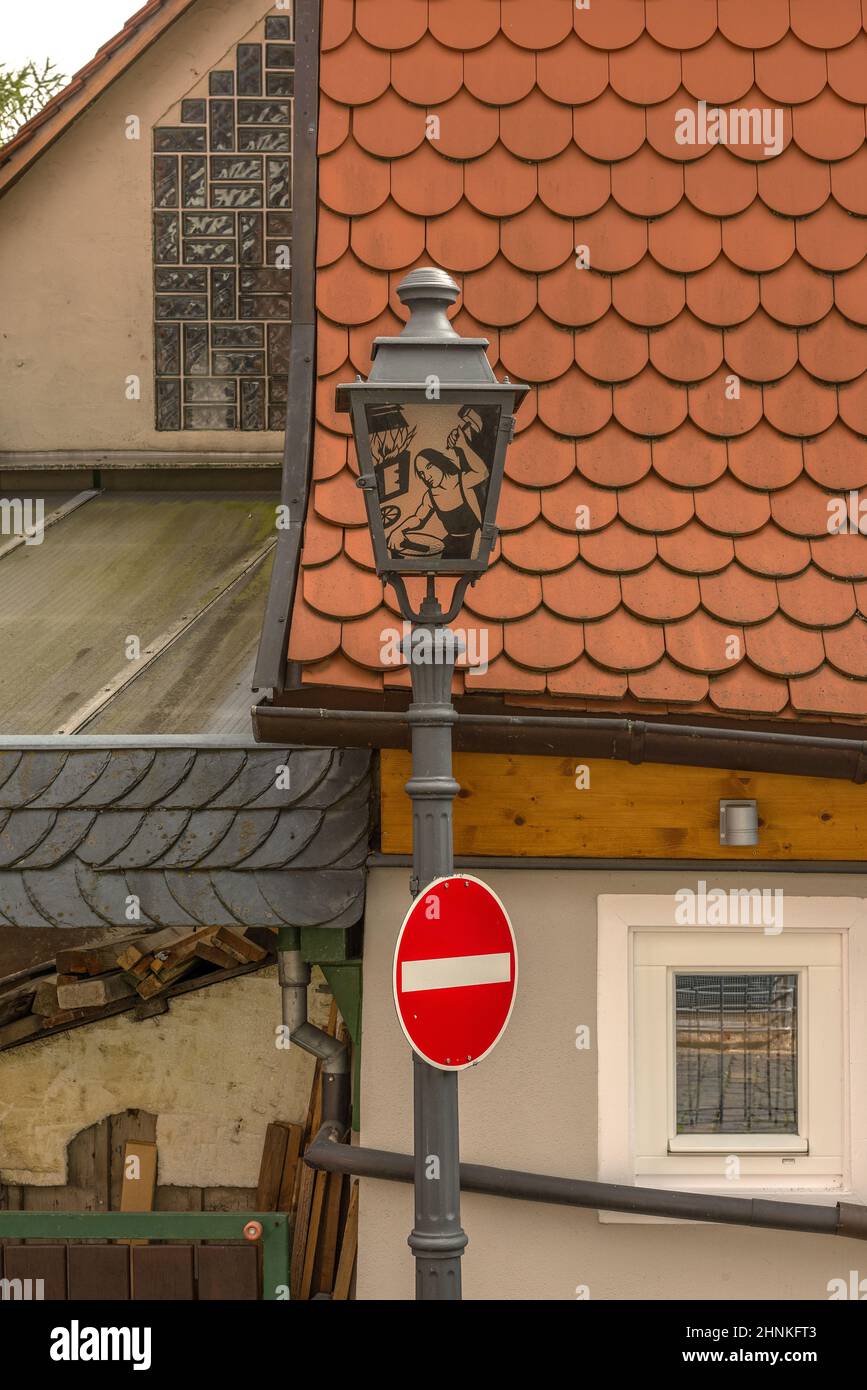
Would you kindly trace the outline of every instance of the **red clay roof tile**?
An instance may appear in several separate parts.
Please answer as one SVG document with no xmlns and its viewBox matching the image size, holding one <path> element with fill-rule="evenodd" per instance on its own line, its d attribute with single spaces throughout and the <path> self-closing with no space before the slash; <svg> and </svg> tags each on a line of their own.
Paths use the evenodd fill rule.
<svg viewBox="0 0 867 1390">
<path fill-rule="evenodd" d="M 569 14 L 568 36 L 555 47 L 549 47 L 538 53 L 536 62 L 538 86 L 545 95 L 554 101 L 571 106 L 591 102 L 608 88 L 608 63 L 606 55 L 582 42 L 573 31 Z M 565 16 L 566 12 L 564 6 L 560 13 Z"/>
<path fill-rule="evenodd" d="M 382 205 L 389 195 L 390 167 L 388 163 L 372 158 L 350 137 L 337 150 L 321 159 L 319 165 L 319 187 L 322 200 L 333 212 L 354 215 L 367 213 Z"/>
<path fill-rule="evenodd" d="M 590 159 L 574 143 L 570 143 L 562 153 L 538 165 L 538 193 L 542 201 L 552 212 L 571 217 L 583 217 L 599 210 L 607 201 L 611 192 L 611 174 L 608 165 Z"/>
<path fill-rule="evenodd" d="M 696 210 L 712 216 L 732 216 L 747 209 L 755 199 L 757 192 L 757 167 L 736 159 L 724 146 L 712 146 L 702 157 L 684 165 L 684 184 L 686 197 Z"/>
<path fill-rule="evenodd" d="M 790 579 L 782 579 L 777 583 L 781 609 L 796 622 L 818 628 L 838 626 L 851 619 L 856 607 L 855 594 L 851 583 L 839 581 L 829 577 L 814 568 L 810 568 Z"/>
<path fill-rule="evenodd" d="M 648 244 L 651 254 L 660 265 L 674 272 L 697 272 L 711 264 L 719 254 L 721 245 L 721 232 L 718 220 L 697 212 L 688 202 L 683 201 L 671 212 L 650 223 Z"/>
<path fill-rule="evenodd" d="M 635 267 L 616 276 L 610 281 L 612 301 L 620 316 L 638 326 L 659 327 L 677 318 L 683 308 L 686 294 L 685 278 L 664 270 L 650 256 L 646 256 Z"/>
<path fill-rule="evenodd" d="M 536 81 L 536 59 L 533 53 L 509 40 L 504 34 L 498 33 L 487 46 L 467 52 L 464 59 L 464 84 L 468 92 L 481 102 L 493 105 L 506 105 L 522 99 L 533 89 Z"/>
<path fill-rule="evenodd" d="M 462 52 L 481 47 L 492 40 L 497 32 L 500 22 L 500 8 L 499 4 L 468 5 L 465 0 L 436 0 L 435 4 L 429 6 L 428 24 L 432 34 L 442 45 Z"/>
<path fill-rule="evenodd" d="M 753 575 L 735 563 L 722 572 L 714 575 L 702 576 L 699 581 L 702 604 L 707 611 L 724 623 L 751 624 L 764 621 L 778 611 L 779 603 L 776 584 L 771 580 Z"/>
<path fill-rule="evenodd" d="M 706 323 L 726 327 L 744 322 L 753 314 L 759 302 L 759 282 L 757 278 L 738 269 L 724 255 L 720 255 L 709 267 L 686 278 L 686 301 L 691 312 Z"/>
<path fill-rule="evenodd" d="M 689 413 L 694 423 L 708 434 L 731 438 L 748 432 L 757 424 L 762 412 L 762 390 L 742 379 L 737 384 L 724 366 L 713 376 L 698 384 L 689 387 Z M 731 395 L 736 388 L 740 396 Z"/>
<path fill-rule="evenodd" d="M 427 225 L 427 247 L 436 263 L 449 267 L 452 273 L 478 270 L 489 264 L 499 253 L 500 223 L 477 212 L 464 200 L 449 212 L 437 218 L 429 219 Z"/>
<path fill-rule="evenodd" d="M 552 525 L 571 534 L 595 531 L 608 526 L 618 514 L 617 492 L 613 489 L 597 487 L 579 474 L 573 473 L 570 477 L 552 488 L 545 490 L 541 498 L 542 513 Z"/>
<path fill-rule="evenodd" d="M 323 91 L 320 96 L 318 136 L 317 150 L 320 156 L 339 148 L 347 137 L 350 129 L 350 108 L 331 100 Z"/>
<path fill-rule="evenodd" d="M 788 685 L 786 681 L 772 678 L 757 670 L 745 661 L 732 670 L 715 677 L 711 683 L 709 693 L 711 701 L 718 709 L 727 713 L 744 715 L 760 713 L 772 715 L 783 711 L 788 702 Z"/>
<path fill-rule="evenodd" d="M 801 474 L 803 466 L 802 442 L 777 433 L 763 418 L 752 432 L 730 442 L 728 448 L 729 468 L 734 476 L 751 488 L 771 490 L 787 486 Z"/>
<path fill-rule="evenodd" d="M 828 575 L 843 579 L 864 579 L 867 575 L 867 536 L 857 531 L 826 536 L 811 540 L 810 547 L 814 562 Z"/>
<path fill-rule="evenodd" d="M 580 554 L 591 567 L 615 574 L 626 574 L 645 568 L 657 555 L 657 542 L 654 537 L 634 531 L 618 518 L 600 532 L 588 532 L 580 534 Z M 662 536 L 659 541 L 660 548 L 668 538 Z"/>
<path fill-rule="evenodd" d="M 288 660 L 295 662 L 307 663 L 321 661 L 331 656 L 341 648 L 341 623 L 322 617 L 302 602 L 296 602 L 291 625 L 288 652 Z"/>
<path fill-rule="evenodd" d="M 382 95 L 353 113 L 352 128 L 355 139 L 367 152 L 379 158 L 390 159 L 409 153 L 418 147 L 426 137 L 426 119 L 424 109 L 409 103 L 389 88 Z"/>
<path fill-rule="evenodd" d="M 388 50 L 398 50 L 414 45 L 427 30 L 427 0 L 378 0 L 374 5 L 361 3 L 357 7 L 356 25 L 360 34 L 369 44 Z"/>
<path fill-rule="evenodd" d="M 388 280 L 384 272 L 366 267 L 350 249 L 339 261 L 319 271 L 317 279 L 317 307 L 335 323 L 356 324 L 367 323 L 385 310 L 388 302 Z"/>
<path fill-rule="evenodd" d="M 829 430 L 816 438 L 804 442 L 804 467 L 809 476 L 822 488 L 833 489 L 839 492 L 862 488 L 867 484 L 867 440 L 854 434 L 841 422 L 837 421 Z"/>
<path fill-rule="evenodd" d="M 827 534 L 827 502 L 867 483 L 867 356 L 858 326 L 867 322 L 867 151 L 864 122 L 867 0 L 854 30 L 847 0 L 817 9 L 785 0 L 719 0 L 718 7 L 687 0 L 609 0 L 583 12 L 567 0 L 364 1 L 353 33 L 350 6 L 326 7 L 330 49 L 323 63 L 318 372 L 316 460 L 295 621 L 304 682 L 406 689 L 407 669 L 380 670 L 379 628 L 398 617 L 395 597 L 377 581 L 343 417 L 334 415 L 334 384 L 368 367 L 370 337 L 399 325 L 396 285 L 408 267 L 432 260 L 464 280 L 458 331 L 490 338 L 489 361 L 532 385 L 507 460 L 495 564 L 467 596 L 466 612 L 490 630 L 492 668 L 465 685 L 544 707 L 551 700 L 661 714 L 682 705 L 701 715 L 861 717 L 867 664 L 862 619 L 853 620 L 856 581 L 867 572 L 867 539 Z M 676 112 L 699 101 L 787 107 L 784 153 L 768 158 L 757 148 L 677 144 Z M 426 139 L 426 114 L 440 116 L 439 139 Z M 589 530 L 575 528 L 581 505 L 589 506 Z"/>
<path fill-rule="evenodd" d="M 600 572 L 579 559 L 569 570 L 542 576 L 542 594 L 545 605 L 548 609 L 566 619 L 581 621 L 598 619 L 611 613 L 619 606 L 621 597 L 621 580 L 616 576 Z"/>
<path fill-rule="evenodd" d="M 845 158 L 856 152 L 865 141 L 865 115 L 863 107 L 843 100 L 827 87 L 810 102 L 794 108 L 792 115 L 794 139 L 803 152 L 818 160 L 836 160 Z"/>
<path fill-rule="evenodd" d="M 867 382 L 862 378 L 849 385 L 841 386 L 839 390 L 839 410 L 840 416 L 852 429 L 861 434 L 867 434 Z"/>
<path fill-rule="evenodd" d="M 783 614 L 777 614 L 768 621 L 757 626 L 749 627 L 746 631 L 746 651 L 751 662 L 759 669 L 776 676 L 801 676 L 816 670 L 822 665 L 825 653 L 821 634 L 817 631 L 793 624 Z"/>
<path fill-rule="evenodd" d="M 803 367 L 820 381 L 848 383 L 867 371 L 867 338 L 862 330 L 855 327 L 834 309 L 815 327 L 802 330 L 798 337 L 799 356 Z"/>
<path fill-rule="evenodd" d="M 500 343 L 500 353 L 502 364 L 512 379 L 525 380 L 530 376 L 539 383 L 558 379 L 573 363 L 573 332 L 554 325 L 537 309 L 517 326 L 502 329 Z"/>
<path fill-rule="evenodd" d="M 639 149 L 645 138 L 645 117 L 643 109 L 623 100 L 609 87 L 601 95 L 585 105 L 574 106 L 574 139 L 584 152 L 595 159 L 612 161 L 627 158 Z"/>
<path fill-rule="evenodd" d="M 635 154 L 611 166 L 611 194 L 624 211 L 640 217 L 658 217 L 677 207 L 683 197 L 684 177 L 682 166 L 660 156 L 645 143 Z"/>
<path fill-rule="evenodd" d="M 709 682 L 706 676 L 685 671 L 674 664 L 664 655 L 656 665 L 643 671 L 631 673 L 629 677 L 629 690 L 638 700 L 672 704 L 695 705 L 706 697 L 709 687 Z"/>
<path fill-rule="evenodd" d="M 814 270 L 796 253 L 784 266 L 770 274 L 762 275 L 760 281 L 761 302 L 766 311 L 779 322 L 791 326 L 801 326 L 815 323 L 825 315 L 834 301 L 835 283 L 829 276 Z"/>
<path fill-rule="evenodd" d="M 758 87 L 767 98 L 785 105 L 796 104 L 811 100 L 824 88 L 827 78 L 826 54 L 801 42 L 795 33 L 789 31 L 775 45 L 755 52 L 755 76 Z"/>
<path fill-rule="evenodd" d="M 694 520 L 678 531 L 658 538 L 658 552 L 661 559 L 671 568 L 689 574 L 699 575 L 719 571 L 731 563 L 734 553 L 734 547 L 731 538 L 711 534 L 698 521 Z"/>
<path fill-rule="evenodd" d="M 659 535 L 678 530 L 692 519 L 694 512 L 693 493 L 689 491 L 673 487 L 652 471 L 637 483 L 619 492 L 618 511 L 623 521 L 637 530 Z"/>
<path fill-rule="evenodd" d="M 759 308 L 750 319 L 736 327 L 727 329 L 725 336 L 725 358 L 728 365 L 735 373 L 753 382 L 777 381 L 788 374 L 798 360 L 798 339 Z"/>
<path fill-rule="evenodd" d="M 657 622 L 674 621 L 685 617 L 695 611 L 700 601 L 699 583 L 695 576 L 678 573 L 656 559 L 651 565 L 637 573 L 623 576 L 621 582 L 623 603 L 635 616 Z"/>
<path fill-rule="evenodd" d="M 506 456 L 506 476 L 523 486 L 550 487 L 568 477 L 575 468 L 575 441 L 554 435 L 540 422 L 536 421 L 527 429 L 517 434 Z"/>
<path fill-rule="evenodd" d="M 394 667 L 394 652 L 395 638 L 399 638 L 403 632 L 389 609 L 382 604 L 375 612 L 343 625 L 342 648 L 349 660 L 361 666 L 381 671 Z"/>
<path fill-rule="evenodd" d="M 655 665 L 664 655 L 665 643 L 662 628 L 634 617 L 624 609 L 619 609 L 606 618 L 586 624 L 584 632 L 586 652 L 597 664 L 610 670 L 626 672 L 640 670 Z"/>
<path fill-rule="evenodd" d="M 302 569 L 302 590 L 305 602 L 322 615 L 343 619 L 359 617 L 375 611 L 382 601 L 382 585 L 376 576 L 367 572 L 351 562 L 342 552 L 331 562 L 319 567 Z"/>
<path fill-rule="evenodd" d="M 679 487 L 702 488 L 715 481 L 726 469 L 726 445 L 722 440 L 711 437 L 695 426 L 691 420 L 687 420 L 679 430 L 653 443 L 653 470 L 661 477 Z"/>
<path fill-rule="evenodd" d="M 789 535 L 771 522 L 759 532 L 736 539 L 735 553 L 740 564 L 755 574 L 770 576 L 783 576 L 800 574 L 810 562 L 810 551 L 808 541 Z"/>
<path fill-rule="evenodd" d="M 572 137 L 572 110 L 547 98 L 537 87 L 528 96 L 515 104 L 502 108 L 500 114 L 501 143 L 517 158 L 530 161 L 543 160 L 554 156 L 566 148 Z"/>
<path fill-rule="evenodd" d="M 323 91 L 335 101 L 350 106 L 357 106 L 374 100 L 387 90 L 390 78 L 390 59 L 388 54 L 367 44 L 357 32 L 352 32 L 341 46 L 322 53 L 320 67 L 320 84 Z"/>
<path fill-rule="evenodd" d="M 683 53 L 682 58 L 683 86 L 693 98 L 705 100 L 710 105 L 724 105 L 735 104 L 754 86 L 753 54 L 731 43 L 723 34 L 718 31 L 711 35 L 706 43 Z"/>
<path fill-rule="evenodd" d="M 837 414 L 837 394 L 834 389 L 817 383 L 798 365 L 781 381 L 770 384 L 764 388 L 764 405 L 766 418 L 783 433 L 804 436 L 817 435 L 830 426 Z"/>
<path fill-rule="evenodd" d="M 541 518 L 526 528 L 502 536 L 502 552 L 504 559 L 515 568 L 529 574 L 544 574 L 564 569 L 574 563 L 579 553 L 578 536 L 574 529 L 570 534 L 551 527 L 547 522 Z"/>
<path fill-rule="evenodd" d="M 400 268 L 414 261 L 422 254 L 425 244 L 425 221 L 406 212 L 389 198 L 383 205 L 365 216 L 355 217 L 352 222 L 351 242 L 355 256 L 367 265 L 378 270 L 388 270 Z"/>
<path fill-rule="evenodd" d="M 348 247 L 351 223 L 348 218 L 331 212 L 325 205 L 320 205 L 317 235 L 317 268 L 331 264 L 342 256 Z"/>
<path fill-rule="evenodd" d="M 661 377 L 651 366 L 640 375 L 614 389 L 613 408 L 617 420 L 631 432 L 649 437 L 667 434 L 678 427 L 687 416 L 687 394 L 684 388 Z"/>
<path fill-rule="evenodd" d="M 569 667 L 549 674 L 547 680 L 547 689 L 553 696 L 574 696 L 591 697 L 601 700 L 620 700 L 627 691 L 627 678 L 623 675 L 604 670 L 588 659 L 585 655 Z"/>
<path fill-rule="evenodd" d="M 540 419 L 556 433 L 577 436 L 592 434 L 606 424 L 612 413 L 612 387 L 595 382 L 573 367 L 555 382 L 541 385 L 538 392 L 538 409 Z"/>
<path fill-rule="evenodd" d="M 745 487 L 730 473 L 726 473 L 707 488 L 695 493 L 695 512 L 697 517 L 708 529 L 723 535 L 741 535 L 756 532 L 770 520 L 770 506 L 767 494 Z"/>
<path fill-rule="evenodd" d="M 810 0 L 791 0 L 791 28 L 806 43 L 820 49 L 831 49 L 850 43 L 861 27 L 862 15 L 859 0 L 836 0 L 833 5 L 818 7 Z"/>
<path fill-rule="evenodd" d="M 793 217 L 802 217 L 817 210 L 829 199 L 831 186 L 829 167 L 805 155 L 796 145 L 792 144 L 780 156 L 757 165 L 759 195 L 766 206 L 776 213 Z"/>
<path fill-rule="evenodd" d="M 678 382 L 690 382 L 703 379 L 717 371 L 723 360 L 723 336 L 719 330 L 708 327 L 687 311 L 680 316 L 676 325 L 671 323 L 651 334 L 649 340 L 650 358 L 655 368 L 663 375 Z"/>
<path fill-rule="evenodd" d="M 475 158 L 491 150 L 498 143 L 500 128 L 500 116 L 495 108 L 482 105 L 465 90 L 461 90 L 447 102 L 439 105 L 436 113 L 440 123 L 437 138 L 432 141 L 438 153 L 450 159 L 463 160 Z"/>
<path fill-rule="evenodd" d="M 610 83 L 615 92 L 628 101 L 641 105 L 650 105 L 665 100 L 679 89 L 681 76 L 681 55 L 659 45 L 648 33 L 642 33 L 632 45 L 609 52 Z"/>
<path fill-rule="evenodd" d="M 649 0 L 646 6 L 646 24 L 648 32 L 660 43 L 675 50 L 689 50 L 706 43 L 716 30 L 716 16 L 713 6 L 696 5 L 693 0 Z"/>
<path fill-rule="evenodd" d="M 688 670 L 710 673 L 728 670 L 744 657 L 744 632 L 738 625 L 720 622 L 700 609 L 689 617 L 676 623 L 667 624 L 665 630 L 666 649 L 673 660 Z"/>
<path fill-rule="evenodd" d="M 340 46 L 351 35 L 353 28 L 354 9 L 353 0 L 329 0 L 322 15 L 321 24 L 320 46 L 323 53 Z"/>
<path fill-rule="evenodd" d="M 788 0 L 763 0 L 762 6 L 757 6 L 754 0 L 721 0 L 719 7 L 719 28 L 732 42 L 748 49 L 761 49 L 777 43 L 789 30 L 789 9 Z"/>
<path fill-rule="evenodd" d="M 833 163 L 831 167 L 831 182 L 832 194 L 838 203 L 849 212 L 862 215 L 867 214 L 867 146 L 863 146 L 848 159 Z"/>
<path fill-rule="evenodd" d="M 564 620 L 543 608 L 526 618 L 504 625 L 504 647 L 508 656 L 519 665 L 535 670 L 552 671 L 569 666 L 582 655 L 584 648 L 583 631 L 580 624 Z"/>
<path fill-rule="evenodd" d="M 825 650 L 829 661 L 843 675 L 854 676 L 862 680 L 867 679 L 867 624 L 862 617 L 854 617 L 845 627 L 827 631 L 823 634 Z"/>
<path fill-rule="evenodd" d="M 577 446 L 576 462 L 579 472 L 591 481 L 605 487 L 615 487 L 626 486 L 636 482 L 647 473 L 651 465 L 651 446 L 649 441 L 639 438 L 625 430 L 614 419 L 591 437 L 580 441 Z"/>
<path fill-rule="evenodd" d="M 867 36 L 862 30 L 857 33 L 852 42 L 844 47 L 833 50 L 827 54 L 828 81 L 838 96 L 852 103 L 867 104 Z"/>
<path fill-rule="evenodd" d="M 860 218 L 850 216 L 833 201 L 829 200 L 819 211 L 795 224 L 798 252 L 811 266 L 823 271 L 840 271 L 850 269 L 867 255 L 867 226 Z"/>
<path fill-rule="evenodd" d="M 594 324 L 576 333 L 574 341 L 574 359 L 585 373 L 599 381 L 621 382 L 636 376 L 648 362 L 648 336 L 646 332 L 635 328 L 624 320 L 612 309 Z"/>
<path fill-rule="evenodd" d="M 834 277 L 833 285 L 834 298 L 838 308 L 849 319 L 861 325 L 867 325 L 867 258 L 854 269 Z"/>
<path fill-rule="evenodd" d="M 788 260 L 795 251 L 795 229 L 790 220 L 778 217 L 757 200 L 743 213 L 724 221 L 722 231 L 722 247 L 730 261 L 743 269 L 755 273 L 776 270 Z"/>
<path fill-rule="evenodd" d="M 407 100 L 426 105 L 434 106 L 451 98 L 461 88 L 463 75 L 463 55 L 443 46 L 428 32 L 411 48 L 395 52 L 391 59 L 391 81 L 396 92 Z"/>
<path fill-rule="evenodd" d="M 790 681 L 789 685 L 791 702 L 798 712 L 815 714 L 836 715 L 842 710 L 859 719 L 867 718 L 867 682 L 854 680 L 842 676 L 829 665 L 825 665 L 818 671 L 806 677 Z"/>
</svg>

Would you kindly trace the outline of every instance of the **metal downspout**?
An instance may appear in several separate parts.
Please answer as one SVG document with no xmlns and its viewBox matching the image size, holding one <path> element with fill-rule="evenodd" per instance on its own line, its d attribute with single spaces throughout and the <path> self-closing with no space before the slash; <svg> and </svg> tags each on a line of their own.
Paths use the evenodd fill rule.
<svg viewBox="0 0 867 1390">
<path fill-rule="evenodd" d="M 301 956 L 299 931 L 281 932 L 281 938 L 294 938 L 295 944 L 278 950 L 278 976 L 281 990 L 283 1025 L 288 1029 L 290 1041 L 321 1061 L 322 1095 L 322 1122 L 330 1124 L 341 1136 L 346 1133 L 350 1090 L 349 1043 L 340 1041 L 308 1021 L 307 990 L 310 979 L 310 966 Z"/>
</svg>

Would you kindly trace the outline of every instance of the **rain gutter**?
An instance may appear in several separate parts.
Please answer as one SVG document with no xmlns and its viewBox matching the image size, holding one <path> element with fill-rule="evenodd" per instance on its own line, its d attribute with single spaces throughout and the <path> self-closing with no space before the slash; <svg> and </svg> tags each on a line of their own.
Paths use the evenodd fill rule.
<svg viewBox="0 0 867 1390">
<path fill-rule="evenodd" d="M 513 1199 L 663 1218 L 803 1232 L 867 1239 L 867 1206 L 846 1202 L 824 1205 L 654 1189 L 503 1169 L 484 1165 L 460 1163 L 460 1190 Z M 335 1122 L 325 1122 L 305 1155 L 306 1164 L 317 1170 L 410 1183 L 414 1178 L 414 1159 L 411 1155 L 354 1146 L 339 1142 L 340 1126 Z"/>
</svg>

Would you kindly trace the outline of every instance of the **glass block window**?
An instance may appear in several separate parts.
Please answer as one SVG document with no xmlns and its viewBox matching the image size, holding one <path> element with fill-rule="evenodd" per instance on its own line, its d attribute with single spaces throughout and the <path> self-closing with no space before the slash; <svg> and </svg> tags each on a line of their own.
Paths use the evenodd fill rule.
<svg viewBox="0 0 867 1390">
<path fill-rule="evenodd" d="M 676 1133 L 681 1134 L 798 1134 L 798 974 L 675 974 L 675 1043 Z"/>
<path fill-rule="evenodd" d="M 156 429 L 161 430 L 281 430 L 285 429 L 291 310 L 292 172 L 294 49 L 291 13 L 270 14 L 153 131 L 153 235 Z"/>
</svg>

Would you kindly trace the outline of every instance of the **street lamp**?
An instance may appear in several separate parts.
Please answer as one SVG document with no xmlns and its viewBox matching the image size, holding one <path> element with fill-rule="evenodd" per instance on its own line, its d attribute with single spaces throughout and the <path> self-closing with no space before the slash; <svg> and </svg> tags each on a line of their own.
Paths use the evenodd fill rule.
<svg viewBox="0 0 867 1390">
<path fill-rule="evenodd" d="M 413 898 L 434 880 L 453 873 L 452 803 L 460 788 L 452 776 L 452 727 L 457 718 L 450 691 L 459 647 L 448 626 L 460 610 L 468 586 L 488 568 L 497 535 L 495 522 L 507 448 L 514 432 L 514 414 L 530 387 L 497 380 L 486 357 L 487 340 L 463 338 L 451 327 L 446 311 L 458 298 L 459 288 L 446 272 L 429 266 L 411 272 L 398 287 L 398 297 L 411 311 L 401 335 L 374 340 L 370 377 L 337 387 L 337 410 L 350 411 L 378 575 L 394 587 L 403 619 L 412 625 L 408 655 L 413 697 L 408 713 L 412 746 L 412 775 L 406 789 L 413 803 Z M 426 1300 L 456 1300 L 461 1298 L 461 1256 L 468 1240 L 460 1225 L 459 1141 L 457 1072 L 435 1069 L 414 1053 L 415 1225 L 408 1241 L 416 1259 L 416 1298 Z M 418 613 L 411 607 L 404 575 L 426 575 L 427 591 Z M 448 612 L 442 611 L 434 581 L 440 575 L 459 577 Z M 420 631 L 428 640 L 416 644 Z"/>
</svg>

